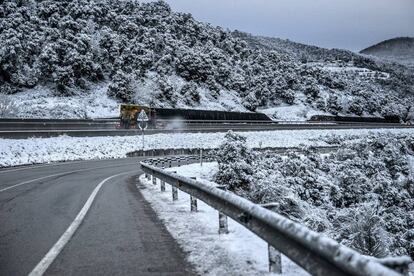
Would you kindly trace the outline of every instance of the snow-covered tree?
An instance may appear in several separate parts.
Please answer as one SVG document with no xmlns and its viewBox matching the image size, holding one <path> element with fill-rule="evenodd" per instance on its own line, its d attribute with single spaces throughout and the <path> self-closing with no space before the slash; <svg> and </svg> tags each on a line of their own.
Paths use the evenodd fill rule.
<svg viewBox="0 0 414 276">
<path fill-rule="evenodd" d="M 225 140 L 216 152 L 217 160 L 219 164 L 219 171 L 215 177 L 217 183 L 225 185 L 228 189 L 242 194 L 249 190 L 253 180 L 252 176 L 253 172 L 253 166 L 255 159 L 255 155 L 246 145 L 246 138 L 236 133 L 229 131 L 225 136 Z"/>
<path fill-rule="evenodd" d="M 112 82 L 109 86 L 107 92 L 109 96 L 116 97 L 124 101 L 125 102 L 130 102 L 133 97 L 134 93 L 133 89 L 131 85 L 131 80 L 132 80 L 131 76 L 119 70 L 116 73 L 112 78 Z"/>
</svg>

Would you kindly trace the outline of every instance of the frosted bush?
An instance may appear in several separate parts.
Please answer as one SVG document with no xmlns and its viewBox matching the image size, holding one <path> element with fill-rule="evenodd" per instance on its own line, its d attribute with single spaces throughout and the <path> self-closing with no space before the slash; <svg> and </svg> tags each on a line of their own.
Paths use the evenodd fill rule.
<svg viewBox="0 0 414 276">
<path fill-rule="evenodd" d="M 13 117 L 18 113 L 17 110 L 18 107 L 11 98 L 10 96 L 0 94 L 0 118 L 9 118 Z"/>
<path fill-rule="evenodd" d="M 255 155 L 245 147 L 245 139 L 230 132 L 218 153 L 219 167 L 217 180 L 239 194 L 257 203 L 274 203 L 274 211 L 300 222 L 319 232 L 323 232 L 365 254 L 380 257 L 388 255 L 409 255 L 413 257 L 414 201 L 414 184 L 410 169 L 410 162 L 413 158 L 413 136 L 384 134 L 368 136 L 365 140 L 356 139 L 340 142 L 340 149 L 323 158 L 315 149 L 303 147 L 303 153 L 289 152 L 284 156 L 268 153 Z M 331 137 L 337 142 L 336 137 Z"/>
<path fill-rule="evenodd" d="M 227 189 L 238 192 L 248 191 L 252 182 L 253 168 L 253 164 L 255 160 L 255 157 L 252 151 L 246 147 L 246 137 L 230 131 L 225 136 L 225 140 L 216 152 L 217 159 L 219 166 L 219 171 L 215 177 L 217 183 L 226 185 Z"/>
<path fill-rule="evenodd" d="M 384 222 L 378 206 L 374 204 L 363 204 L 361 205 L 356 205 L 354 208 L 346 209 L 343 215 L 343 219 L 339 226 L 335 229 L 340 232 L 340 240 L 345 244 L 357 250 L 364 255 L 370 255 L 379 258 L 386 257 L 389 253 L 389 238 L 387 233 L 384 228 Z"/>
<path fill-rule="evenodd" d="M 133 97 L 134 93 L 134 92 L 131 85 L 131 81 L 132 77 L 129 75 L 120 70 L 116 72 L 116 73 L 112 78 L 112 83 L 108 86 L 108 90 L 107 92 L 109 96 L 118 98 L 124 101 L 125 102 L 130 102 Z"/>
</svg>

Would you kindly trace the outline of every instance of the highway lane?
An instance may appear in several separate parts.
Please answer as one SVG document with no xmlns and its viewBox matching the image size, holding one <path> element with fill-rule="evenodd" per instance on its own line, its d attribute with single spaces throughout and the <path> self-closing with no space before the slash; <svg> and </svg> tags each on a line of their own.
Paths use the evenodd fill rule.
<svg viewBox="0 0 414 276">
<path fill-rule="evenodd" d="M 390 128 L 413 128 L 414 126 L 401 124 L 375 123 L 326 124 L 304 123 L 268 124 L 242 124 L 225 123 L 221 124 L 208 124 L 204 125 L 194 124 L 184 125 L 177 128 L 153 129 L 147 129 L 145 134 L 172 133 L 198 133 L 221 132 L 227 132 L 228 130 L 239 131 L 259 131 L 282 130 L 326 129 L 367 129 Z M 127 130 L 123 129 L 104 129 L 94 128 L 86 129 L 55 129 L 19 130 L 0 130 L 0 138 L 21 139 L 32 137 L 54 137 L 62 135 L 66 135 L 76 137 L 105 136 L 125 136 L 140 135 L 142 131 L 135 129 L 131 129 Z"/>
<path fill-rule="evenodd" d="M 0 130 L 29 130 L 44 129 L 48 130 L 59 129 L 115 129 L 119 124 L 119 119 L 54 119 L 0 119 Z"/>
<path fill-rule="evenodd" d="M 138 166 L 139 158 L 123 158 L 125 159 L 87 161 L 4 169 L 0 171 L 0 191 L 0 215 L 0 275 L 26 275 L 31 272 L 69 227 L 82 208 L 96 186 L 106 178 L 119 174 L 103 184 L 79 228 L 47 270 L 45 275 L 60 275 L 64 274 L 77 275 L 106 275 L 121 274 L 125 275 L 168 274 L 193 274 L 193 269 L 185 260 L 185 255 L 156 216 L 149 204 L 144 200 L 136 186 L 136 178 L 141 172 Z M 7 190 L 3 189 L 23 182 L 27 183 Z M 37 181 L 27 182 L 38 178 L 43 178 Z"/>
<path fill-rule="evenodd" d="M 117 166 L 121 167 L 131 163 L 131 158 L 124 158 L 120 159 L 116 159 L 116 164 L 113 159 L 94 160 L 63 162 L 54 162 L 49 164 L 27 165 L 0 169 L 0 191 L 9 187 L 40 178 L 46 178 L 51 175 L 70 173 L 74 171 L 92 170 L 96 168 L 116 167 Z"/>
</svg>

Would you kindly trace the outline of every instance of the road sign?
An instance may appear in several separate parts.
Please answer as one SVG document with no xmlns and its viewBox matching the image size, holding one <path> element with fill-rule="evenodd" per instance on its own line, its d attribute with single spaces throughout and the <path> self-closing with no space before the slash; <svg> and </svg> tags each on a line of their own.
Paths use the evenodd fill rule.
<svg viewBox="0 0 414 276">
<path fill-rule="evenodd" d="M 147 122 L 143 121 L 139 122 L 138 125 L 139 129 L 143 131 L 147 129 L 148 125 Z"/>
<path fill-rule="evenodd" d="M 137 121 L 141 122 L 145 122 L 149 121 L 149 119 L 145 111 L 142 109 L 137 118 Z"/>
<path fill-rule="evenodd" d="M 147 127 L 147 123 L 149 120 L 149 119 L 145 111 L 142 109 L 137 118 L 139 128 L 141 129 L 142 133 L 142 150 L 144 151 L 145 146 L 144 137 L 144 131 Z"/>
</svg>

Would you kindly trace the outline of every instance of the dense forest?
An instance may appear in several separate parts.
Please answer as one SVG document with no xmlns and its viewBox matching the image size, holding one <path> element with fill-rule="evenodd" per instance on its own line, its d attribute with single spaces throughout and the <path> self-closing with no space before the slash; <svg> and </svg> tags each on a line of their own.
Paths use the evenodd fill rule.
<svg viewBox="0 0 414 276">
<path fill-rule="evenodd" d="M 23 0 L 19 1 L 2 1 L 0 11 L 0 94 L 13 94 L 41 85 L 51 86 L 57 98 L 92 93 L 94 84 L 108 82 L 107 95 L 121 101 L 171 107 L 179 106 L 198 107 L 200 103 L 200 92 L 208 93 L 212 100 L 226 93 L 236 94 L 243 106 L 252 111 L 259 107 L 302 104 L 323 112 L 335 114 L 374 115 L 387 115 L 396 114 L 404 118 L 412 101 L 414 83 L 413 72 L 402 66 L 384 62 L 343 50 L 329 50 L 278 39 L 258 37 L 236 31 L 232 32 L 197 21 L 189 14 L 173 12 L 165 2 L 140 3 L 136 1 L 82 0 L 46 1 Z M 140 102 L 143 91 L 138 87 L 149 80 L 155 83 L 155 94 L 150 102 Z"/>
</svg>

